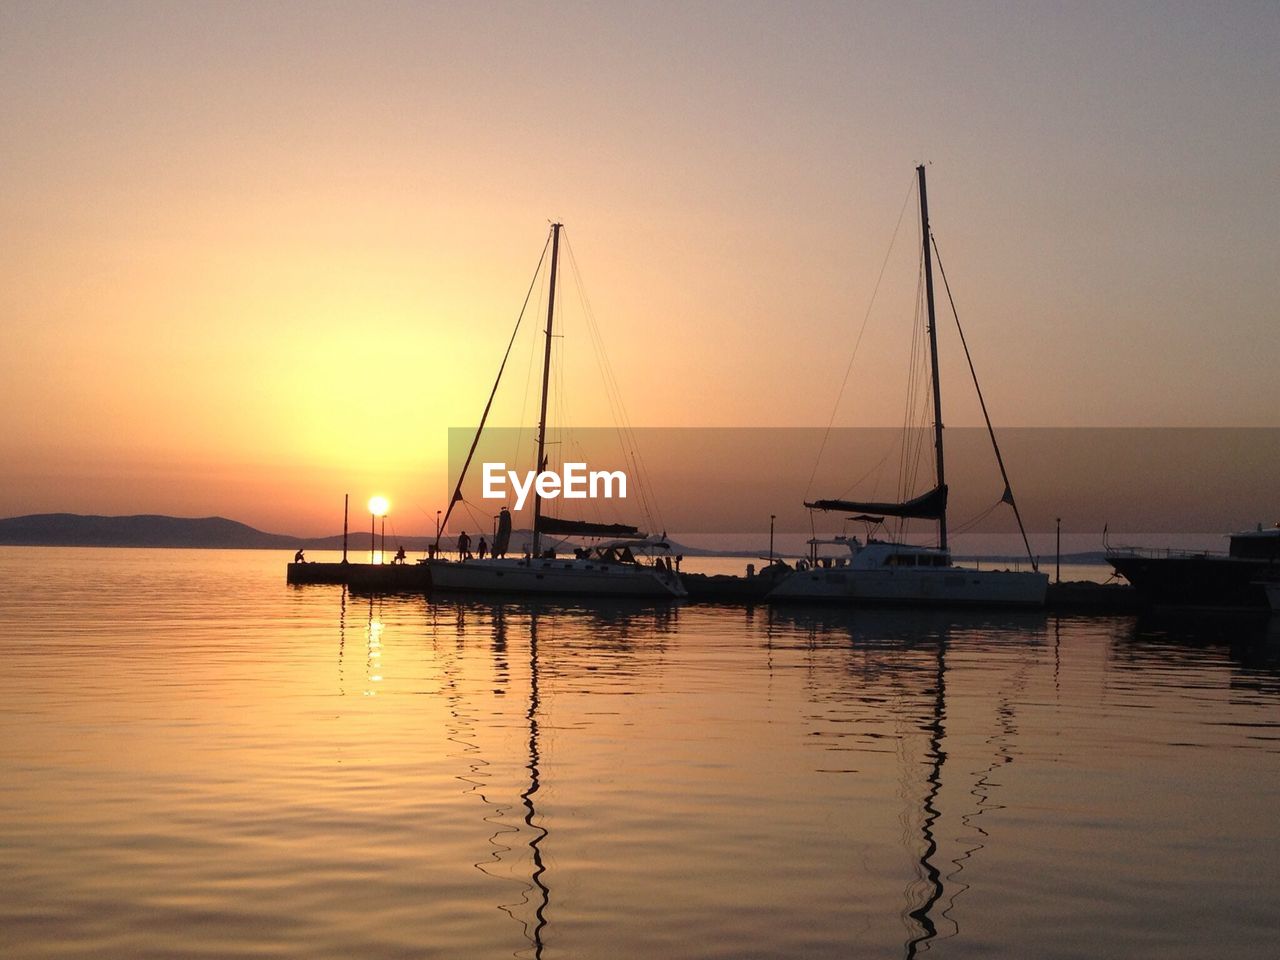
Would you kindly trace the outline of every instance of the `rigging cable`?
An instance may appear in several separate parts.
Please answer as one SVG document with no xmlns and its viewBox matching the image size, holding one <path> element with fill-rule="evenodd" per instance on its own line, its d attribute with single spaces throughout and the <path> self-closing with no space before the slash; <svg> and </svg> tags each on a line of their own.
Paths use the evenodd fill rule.
<svg viewBox="0 0 1280 960">
<path fill-rule="evenodd" d="M 524 436 L 527 431 L 524 425 L 530 423 L 530 406 L 532 378 L 537 352 L 536 336 L 531 339 L 526 374 L 526 380 L 518 424 L 515 430 L 515 445 L 511 461 L 512 465 L 518 465 L 521 461 L 521 451 L 523 447 Z M 542 308 L 545 297 L 545 287 L 548 281 L 544 275 L 543 284 L 538 288 L 539 298 L 536 305 L 535 316 L 541 316 L 543 312 Z"/>
<path fill-rule="evenodd" d="M 917 283 L 908 368 L 907 388 L 900 450 L 897 497 L 900 502 L 906 502 L 915 488 L 923 446 L 923 429 L 932 387 L 926 376 L 925 356 L 923 347 L 922 320 L 925 314 L 925 291 L 922 254 L 917 261 Z M 894 523 L 895 539 L 903 540 L 909 526 L 909 518 L 899 516 Z M 924 396 L 919 396 L 922 386 L 928 386 Z"/>
<path fill-rule="evenodd" d="M 1033 571 L 1038 572 L 1038 564 L 1030 548 L 1028 537 L 1012 492 L 1007 473 L 991 422 L 955 305 L 949 286 L 936 241 L 931 234 L 929 239 L 937 256 L 939 269 L 956 323 L 988 431 L 1005 486 L 1001 501 L 1009 503 L 1013 510 Z"/>
<path fill-rule="evenodd" d="M 638 452 L 638 438 L 627 411 L 617 379 L 604 347 L 604 343 L 582 280 L 581 271 L 566 231 L 565 240 L 569 261 L 600 372 L 605 394 L 623 453 L 636 477 L 641 509 L 651 530 L 661 529 L 665 532 L 666 526 L 655 498 L 650 497 L 653 486 L 649 472 Z"/>
<path fill-rule="evenodd" d="M 851 354 L 816 457 L 810 477 L 805 489 L 804 500 L 808 499 L 845 390 L 847 386 L 859 348 L 865 334 L 872 311 L 912 192 L 915 188 L 916 178 L 912 177 L 910 185 L 904 199 L 900 214 L 883 261 L 863 320 Z"/>
<path fill-rule="evenodd" d="M 527 292 L 493 386 L 465 461 L 459 474 L 458 480 L 435 540 L 435 546 L 439 547 L 441 533 L 446 527 L 455 504 L 461 500 L 461 490 L 466 474 L 475 452 L 482 432 L 522 321 L 531 295 L 542 267 L 550 241 L 549 236 L 538 262 L 534 275 Z"/>
</svg>

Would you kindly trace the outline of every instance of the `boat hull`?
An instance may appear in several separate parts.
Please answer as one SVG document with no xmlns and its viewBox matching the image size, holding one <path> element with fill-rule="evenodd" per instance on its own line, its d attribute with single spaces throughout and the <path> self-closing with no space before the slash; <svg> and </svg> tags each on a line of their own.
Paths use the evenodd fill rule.
<svg viewBox="0 0 1280 960">
<path fill-rule="evenodd" d="M 1266 559 L 1247 559 L 1203 555 L 1163 557 L 1150 557 L 1134 554 L 1113 554 L 1107 558 L 1112 567 L 1131 583 L 1144 603 L 1156 607 L 1256 610 L 1268 608 L 1268 601 L 1264 586 L 1258 582 L 1280 574 L 1280 562 Z"/>
<path fill-rule="evenodd" d="M 1280 612 L 1280 581 L 1265 584 L 1265 590 L 1268 600 L 1270 608 L 1274 613 Z"/>
<path fill-rule="evenodd" d="M 820 568 L 797 572 L 776 586 L 766 597 L 771 602 L 832 602 L 856 604 L 897 604 L 919 606 L 1005 606 L 1040 607 L 1044 606 L 1048 582 L 1048 575 L 1032 572 L 1010 571 L 984 571 L 955 567 L 942 567 L 934 569 L 860 569 L 848 567 Z"/>
<path fill-rule="evenodd" d="M 431 589 L 435 591 L 535 596 L 680 598 L 687 594 L 676 574 L 646 566 L 623 564 L 607 564 L 576 559 L 543 559 L 539 560 L 500 559 L 457 562 L 444 560 L 429 561 Z"/>
</svg>

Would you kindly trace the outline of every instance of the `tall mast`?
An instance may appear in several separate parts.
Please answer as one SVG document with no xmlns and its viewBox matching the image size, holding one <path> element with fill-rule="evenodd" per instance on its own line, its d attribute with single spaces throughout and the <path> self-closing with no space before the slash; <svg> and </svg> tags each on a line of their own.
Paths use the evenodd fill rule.
<svg viewBox="0 0 1280 960">
<path fill-rule="evenodd" d="M 917 166 L 921 221 L 921 227 L 931 363 L 936 461 L 936 482 L 939 487 L 945 486 L 943 446 L 943 426 L 941 414 L 940 386 L 933 283 L 925 172 L 925 165 Z M 947 550 L 947 533 L 945 507 L 938 520 L 939 547 Z"/>
<path fill-rule="evenodd" d="M 538 428 L 536 473 L 540 473 L 544 468 L 544 455 L 550 367 L 551 363 L 553 319 L 557 279 L 558 257 L 558 246 L 561 224 L 555 222 L 552 226 L 552 254 L 550 273 L 548 304 L 540 415 Z M 534 493 L 534 518 L 532 555 L 535 559 L 540 553 L 541 497 L 535 482 Z M 936 358 L 935 360 L 935 380 L 936 378 Z"/>
</svg>

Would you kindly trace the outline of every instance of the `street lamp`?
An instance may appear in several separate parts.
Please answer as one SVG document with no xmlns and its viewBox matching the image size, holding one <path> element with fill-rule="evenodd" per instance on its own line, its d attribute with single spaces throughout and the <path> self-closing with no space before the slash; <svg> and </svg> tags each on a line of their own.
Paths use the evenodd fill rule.
<svg viewBox="0 0 1280 960">
<path fill-rule="evenodd" d="M 370 564 L 373 565 L 374 559 L 376 521 L 378 517 L 385 517 L 388 511 L 389 503 L 385 497 L 377 495 L 370 498 L 368 502 L 368 508 L 371 514 Z M 385 519 L 384 521 L 384 541 L 385 539 Z"/>
<path fill-rule="evenodd" d="M 1056 551 L 1055 574 L 1055 582 L 1061 583 L 1060 569 L 1061 555 L 1061 517 L 1056 518 Z"/>
</svg>

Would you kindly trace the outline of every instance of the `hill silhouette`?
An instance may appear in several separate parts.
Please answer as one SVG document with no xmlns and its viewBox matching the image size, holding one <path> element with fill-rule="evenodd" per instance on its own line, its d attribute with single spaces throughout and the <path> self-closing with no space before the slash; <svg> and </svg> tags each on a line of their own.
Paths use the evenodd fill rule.
<svg viewBox="0 0 1280 960">
<path fill-rule="evenodd" d="M 22 516 L 0 520 L 0 544 L 28 546 L 180 547 L 195 548 L 286 548 L 297 545 L 297 539 L 288 536 L 263 532 L 239 522 L 220 517 L 184 518 L 157 515 L 103 516 L 57 513 Z"/>
<path fill-rule="evenodd" d="M 159 515 L 104 516 L 55 513 L 22 516 L 0 520 L 0 546 L 78 546 L 227 549 L 287 549 L 342 550 L 342 534 L 323 537 L 303 537 L 265 532 L 239 522 L 220 517 L 184 518 Z M 389 551 L 401 545 L 409 552 L 424 553 L 435 538 L 431 536 L 388 536 L 385 543 Z M 367 531 L 350 531 L 347 548 L 353 554 L 370 550 L 370 536 Z M 717 555 L 723 553 L 682 546 L 672 541 L 672 549 L 692 555 Z M 517 543 L 531 534 L 525 530 L 515 530 L 512 541 Z M 443 537 L 440 542 L 445 549 L 454 549 L 454 537 Z M 380 534 L 375 540 L 375 548 L 382 546 Z"/>
<path fill-rule="evenodd" d="M 0 519 L 0 546 L 79 546 L 224 549 L 342 550 L 342 534 L 320 537 L 302 537 L 266 532 L 223 517 L 185 518 L 160 515 L 106 516 L 53 513 Z M 718 550 L 693 547 L 670 540 L 672 551 L 689 556 L 763 556 L 766 551 Z M 409 553 L 425 553 L 433 536 L 387 536 L 386 547 L 391 551 L 402 545 Z M 347 547 L 352 555 L 370 550 L 369 531 L 351 531 Z M 1101 563 L 1106 558 L 1099 552 L 1064 554 L 1061 560 L 1068 563 Z M 1002 557 L 975 556 L 956 559 L 989 562 L 1024 562 L 1025 556 Z M 531 536 L 527 529 L 513 531 L 513 544 L 519 544 Z M 452 551 L 455 542 L 453 537 L 442 537 L 441 546 Z M 1041 563 L 1051 562 L 1052 556 L 1041 556 Z M 374 548 L 382 546 L 379 537 Z"/>
</svg>

